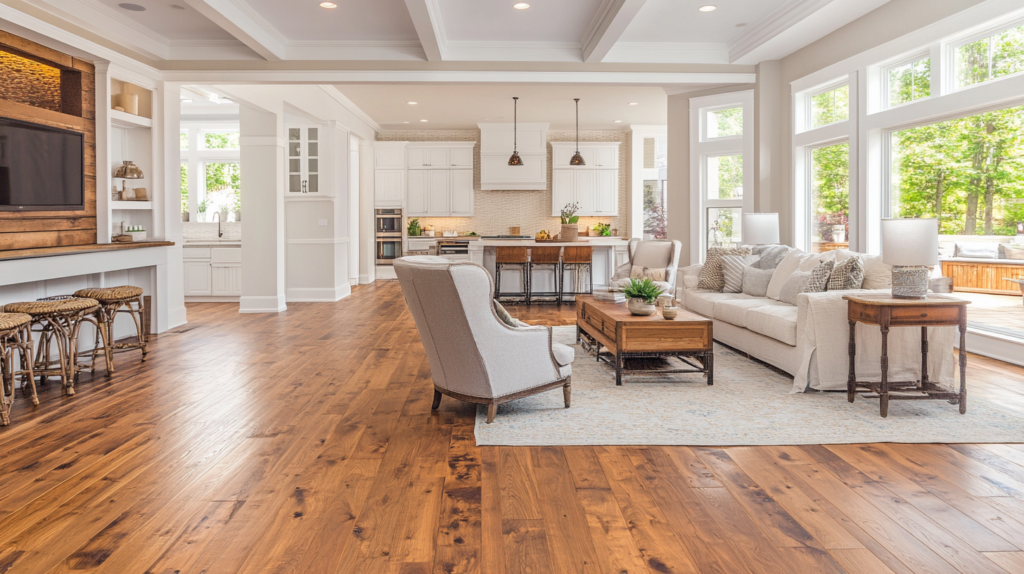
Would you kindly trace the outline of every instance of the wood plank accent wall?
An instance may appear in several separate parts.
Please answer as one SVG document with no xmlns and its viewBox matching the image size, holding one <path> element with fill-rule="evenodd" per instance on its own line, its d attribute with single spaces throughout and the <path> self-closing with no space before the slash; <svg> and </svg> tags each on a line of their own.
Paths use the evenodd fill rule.
<svg viewBox="0 0 1024 574">
<path fill-rule="evenodd" d="M 23 102 L 32 100 L 22 94 L 19 101 L 0 100 L 0 117 L 35 123 L 84 133 L 85 211 L 0 212 L 0 251 L 96 244 L 97 240 L 95 82 L 95 69 L 92 63 L 56 51 L 31 41 L 0 31 L 0 51 L 50 66 L 59 71 L 60 112 L 40 106 L 55 107 L 44 99 L 35 105 Z M 49 90 L 41 89 L 40 94 L 52 93 L 52 85 Z"/>
<path fill-rule="evenodd" d="M 942 261 L 942 268 L 943 276 L 952 278 L 954 291 L 972 292 L 1007 295 L 1021 295 L 1020 287 L 1016 284 L 1004 280 L 1003 278 L 1024 279 L 1024 260 L 1017 263 L 1011 263 L 1002 261 L 989 263 L 949 261 Z"/>
</svg>

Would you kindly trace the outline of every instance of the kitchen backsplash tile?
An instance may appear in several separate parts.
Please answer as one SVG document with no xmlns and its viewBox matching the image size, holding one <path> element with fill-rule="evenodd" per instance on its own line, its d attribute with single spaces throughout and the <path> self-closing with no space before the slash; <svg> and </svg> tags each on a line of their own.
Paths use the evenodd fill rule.
<svg viewBox="0 0 1024 574">
<path fill-rule="evenodd" d="M 186 241 L 203 240 L 217 240 L 218 223 L 187 222 L 182 224 L 183 232 L 183 236 Z M 221 224 L 221 229 L 223 236 L 218 239 L 227 240 L 241 241 L 242 222 L 226 222 Z"/>
<path fill-rule="evenodd" d="M 391 130 L 377 133 L 377 141 L 475 141 L 479 143 L 474 149 L 474 177 L 475 201 L 473 217 L 433 218 L 420 217 L 421 225 L 431 225 L 439 233 L 444 230 L 474 231 L 481 235 L 509 234 L 509 226 L 519 226 L 523 234 L 532 235 L 543 229 L 557 233 L 560 219 L 551 216 L 551 148 L 548 146 L 548 189 L 543 191 L 485 191 L 480 189 L 480 130 Z M 579 224 L 591 227 L 597 223 L 609 223 L 622 236 L 628 236 L 627 202 L 627 185 L 630 180 L 631 152 L 630 133 L 621 131 L 586 130 L 579 133 L 581 142 L 621 142 L 619 150 L 619 217 L 582 217 Z M 575 130 L 553 130 L 548 132 L 548 142 L 575 141 Z"/>
</svg>

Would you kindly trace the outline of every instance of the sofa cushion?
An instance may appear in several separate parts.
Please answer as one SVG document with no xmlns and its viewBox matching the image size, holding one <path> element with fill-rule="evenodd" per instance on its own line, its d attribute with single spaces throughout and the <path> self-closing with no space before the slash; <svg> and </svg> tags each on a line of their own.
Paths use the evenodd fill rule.
<svg viewBox="0 0 1024 574">
<path fill-rule="evenodd" d="M 762 269 L 752 266 L 744 267 L 742 282 L 742 292 L 753 297 L 765 297 L 766 295 L 768 286 L 774 273 L 774 269 Z"/>
<path fill-rule="evenodd" d="M 572 347 L 556 342 L 552 342 L 552 353 L 557 363 L 561 366 L 566 366 L 571 365 L 575 357 L 575 352 Z"/>
<path fill-rule="evenodd" d="M 760 246 L 759 252 L 755 253 L 759 256 L 759 260 L 752 264 L 753 268 L 765 270 L 775 269 L 782 260 L 793 248 L 783 245 L 766 245 Z"/>
<path fill-rule="evenodd" d="M 1024 260 L 1024 246 L 1020 245 L 1003 245 L 1003 253 L 1005 259 L 1016 260 Z"/>
<path fill-rule="evenodd" d="M 971 242 L 969 243 L 956 243 L 954 253 L 954 257 L 960 257 L 982 259 L 995 259 L 999 257 L 999 248 L 998 243 L 992 242 Z"/>
<path fill-rule="evenodd" d="M 892 266 L 884 264 L 880 255 L 862 255 L 861 255 L 864 265 L 864 279 L 861 288 L 871 290 L 891 288 L 891 278 Z"/>
<path fill-rule="evenodd" d="M 715 318 L 714 311 L 715 304 L 719 301 L 734 299 L 750 299 L 751 297 L 741 293 L 723 293 L 707 291 L 687 291 L 686 294 L 685 304 L 688 309 L 706 317 L 711 318 Z"/>
<path fill-rule="evenodd" d="M 739 255 L 743 256 L 750 255 L 750 246 L 742 246 L 740 247 L 708 247 L 705 264 L 701 270 L 700 279 L 698 283 L 698 288 L 714 291 L 722 291 L 724 284 L 724 278 L 721 257 L 728 255 Z"/>
<path fill-rule="evenodd" d="M 864 278 L 864 269 L 862 261 L 859 255 L 855 255 L 836 264 L 828 281 L 827 290 L 842 290 L 861 289 Z"/>
<path fill-rule="evenodd" d="M 745 317 L 746 328 L 752 331 L 779 341 L 791 346 L 797 346 L 797 321 L 798 307 L 784 304 L 775 305 L 767 305 L 748 310 Z"/>
<path fill-rule="evenodd" d="M 753 298 L 749 299 L 734 299 L 717 301 L 714 306 L 714 319 L 723 321 L 739 327 L 746 327 L 745 316 L 749 310 L 763 306 L 780 305 L 779 302 L 765 298 Z"/>
<path fill-rule="evenodd" d="M 721 258 L 724 281 L 723 292 L 734 293 L 742 292 L 742 285 L 744 268 L 751 263 L 756 260 L 756 256 L 741 256 L 729 255 Z"/>
<path fill-rule="evenodd" d="M 779 300 L 782 289 L 792 274 L 798 271 L 803 260 L 812 256 L 797 249 L 789 251 L 775 269 L 766 292 L 767 297 L 772 299 Z"/>
</svg>

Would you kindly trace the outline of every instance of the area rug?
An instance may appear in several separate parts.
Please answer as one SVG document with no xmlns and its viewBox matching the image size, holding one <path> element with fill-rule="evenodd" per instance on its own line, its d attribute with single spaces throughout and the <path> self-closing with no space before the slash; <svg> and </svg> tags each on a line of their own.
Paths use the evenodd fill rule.
<svg viewBox="0 0 1024 574">
<path fill-rule="evenodd" d="M 478 409 L 475 431 L 477 445 L 543 446 L 552 445 L 680 445 L 705 446 L 836 444 L 883 442 L 922 443 L 1024 443 L 1024 413 L 970 395 L 968 385 L 968 412 L 964 415 L 946 401 L 891 401 L 887 419 L 878 415 L 878 399 L 858 397 L 854 404 L 847 403 L 845 392 L 813 392 L 791 395 L 792 378 L 720 345 L 715 346 L 714 385 L 708 387 L 701 374 L 627 377 L 623 386 L 615 386 L 613 366 L 596 360 L 575 343 L 575 327 L 555 327 L 555 341 L 575 346 L 576 356 L 573 366 L 571 409 L 564 409 L 561 391 L 554 390 L 499 406 L 494 423 L 486 424 L 486 408 Z"/>
</svg>

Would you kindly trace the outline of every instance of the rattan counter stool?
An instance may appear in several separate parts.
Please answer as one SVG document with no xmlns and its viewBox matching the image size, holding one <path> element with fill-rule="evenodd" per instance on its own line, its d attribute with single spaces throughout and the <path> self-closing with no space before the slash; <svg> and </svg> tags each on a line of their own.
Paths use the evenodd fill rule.
<svg viewBox="0 0 1024 574">
<path fill-rule="evenodd" d="M 17 375 L 22 375 L 22 394 L 32 391 L 30 397 L 34 405 L 38 405 L 39 401 L 36 392 L 33 373 L 33 344 L 30 331 L 32 319 L 31 315 L 15 313 L 0 313 L 0 382 L 3 386 L 0 390 L 0 426 L 10 425 L 10 413 L 15 397 L 15 383 Z M 16 352 L 20 353 L 21 370 L 15 370 L 14 363 Z"/>
<path fill-rule="evenodd" d="M 99 311 L 99 302 L 93 299 L 62 296 L 31 302 L 5 304 L 3 311 L 9 313 L 23 313 L 32 316 L 31 324 L 33 332 L 38 333 L 33 369 L 42 384 L 48 377 L 59 377 L 66 395 L 71 396 L 75 394 L 74 387 L 77 371 L 77 345 L 78 335 L 83 321 L 99 325 L 93 316 Z M 53 347 L 56 347 L 57 359 L 52 358 Z"/>
<path fill-rule="evenodd" d="M 105 342 L 102 349 L 107 352 L 106 356 L 108 375 L 115 371 L 113 354 L 139 349 L 142 353 L 142 361 L 147 357 L 148 327 L 145 320 L 145 312 L 146 306 L 143 295 L 143 289 L 135 286 L 119 286 L 106 288 L 87 288 L 76 291 L 75 296 L 94 299 L 98 301 L 101 307 L 100 320 L 105 331 Z M 113 330 L 114 321 L 118 313 L 127 313 L 134 321 L 138 338 L 136 343 L 115 343 Z M 94 372 L 96 356 L 101 354 L 100 336 L 97 332 L 94 350 L 83 352 L 79 356 L 90 358 L 90 367 Z"/>
<path fill-rule="evenodd" d="M 580 294 L 593 294 L 593 247 L 565 247 L 562 256 L 562 267 L 560 280 L 559 301 L 563 301 L 565 296 L 574 296 Z M 574 291 L 565 291 L 565 271 L 574 271 L 573 286 Z M 581 289 L 581 277 L 585 272 L 587 277 L 587 286 L 586 290 Z"/>
<path fill-rule="evenodd" d="M 544 246 L 531 248 L 528 270 L 529 277 L 527 295 L 527 304 L 532 304 L 534 296 L 543 297 L 554 297 L 552 301 L 561 304 L 560 296 L 560 275 L 561 247 Z M 553 274 L 554 290 L 549 292 L 533 292 L 535 270 L 544 270 L 549 267 Z"/>
<path fill-rule="evenodd" d="M 495 289 L 494 299 L 501 301 L 501 296 L 514 297 L 521 297 L 524 302 L 529 302 L 529 292 L 528 251 L 527 247 L 496 247 L 496 254 L 495 275 L 494 279 Z M 501 272 L 503 268 L 518 268 L 522 276 L 522 292 L 501 292 Z"/>
</svg>

